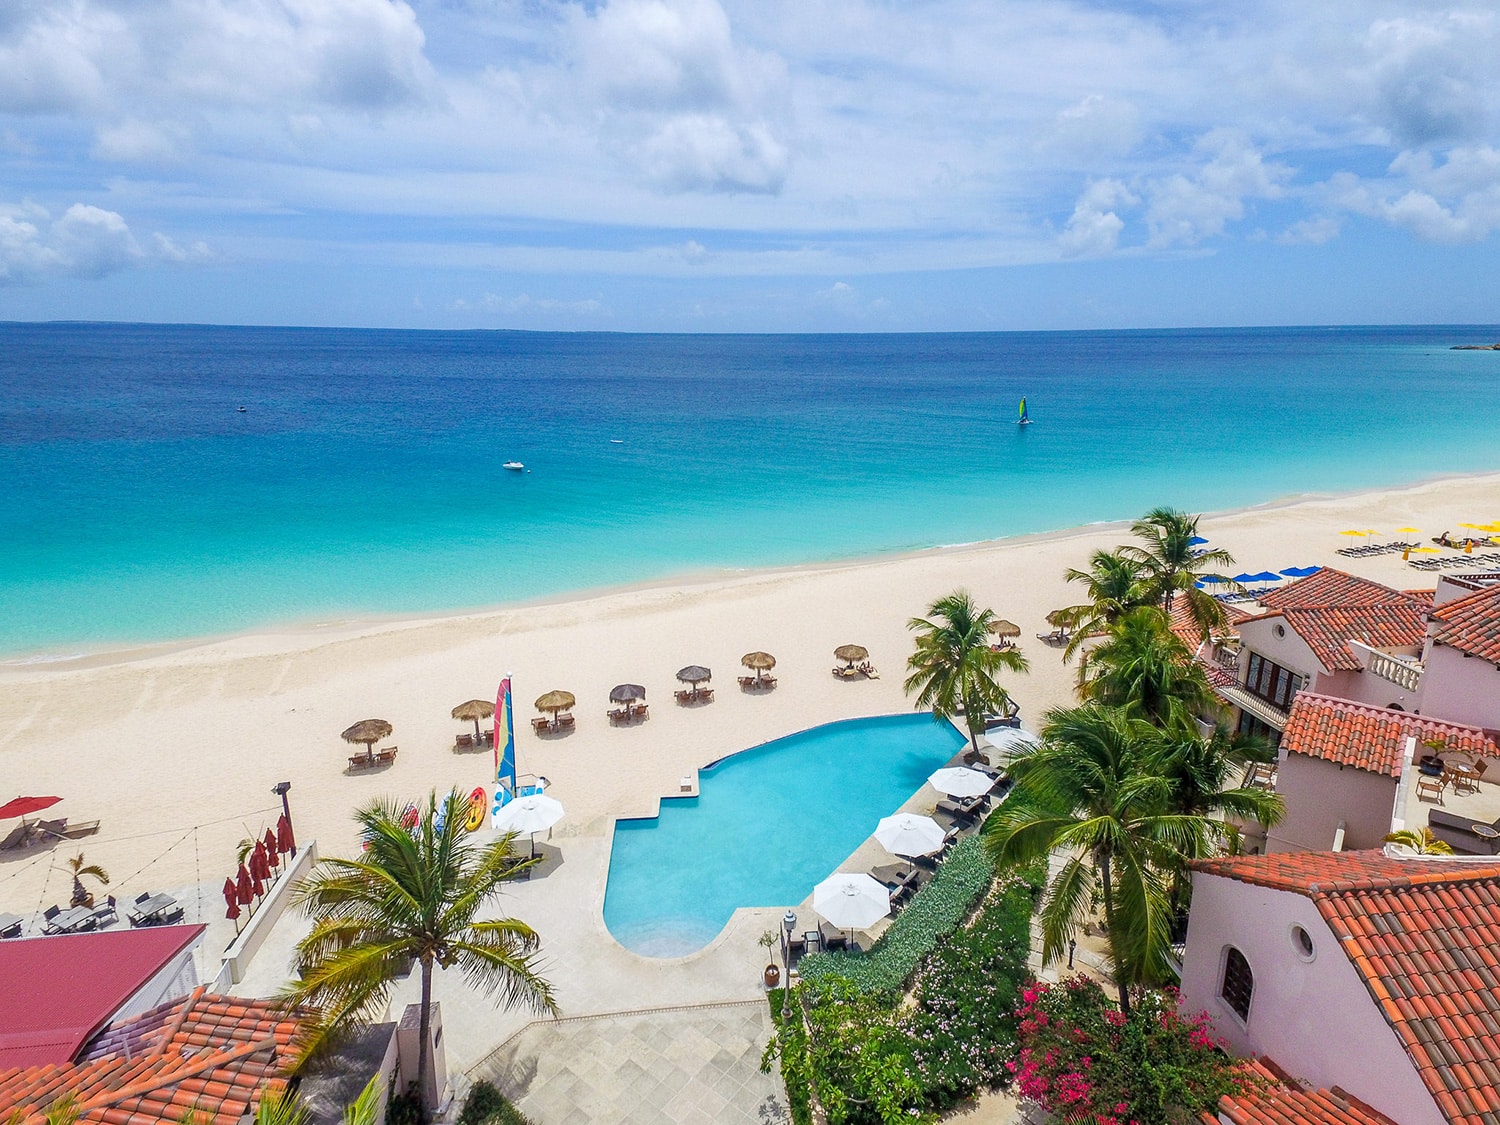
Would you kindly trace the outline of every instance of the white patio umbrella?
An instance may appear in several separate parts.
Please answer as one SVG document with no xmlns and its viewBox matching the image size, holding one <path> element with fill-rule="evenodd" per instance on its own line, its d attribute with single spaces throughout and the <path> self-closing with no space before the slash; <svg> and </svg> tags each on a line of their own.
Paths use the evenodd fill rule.
<svg viewBox="0 0 1500 1125">
<path fill-rule="evenodd" d="M 1038 740 L 1035 735 L 1022 729 L 1012 728 L 998 728 L 987 732 L 981 737 L 1008 759 L 1027 747 L 1035 745 Z"/>
<path fill-rule="evenodd" d="M 948 767 L 939 769 L 929 776 L 928 781 L 935 789 L 950 796 L 964 798 L 975 797 L 988 792 L 996 781 L 980 771 L 964 767 Z"/>
<path fill-rule="evenodd" d="M 890 890 L 866 873 L 839 872 L 829 877 L 815 887 L 813 897 L 813 909 L 835 927 L 850 931 L 867 928 L 890 912 Z"/>
<path fill-rule="evenodd" d="M 929 855 L 941 849 L 945 835 L 943 828 L 930 817 L 907 813 L 884 817 L 878 824 L 874 836 L 888 851 L 898 856 L 909 857 Z"/>
<path fill-rule="evenodd" d="M 526 833 L 531 836 L 532 852 L 534 857 L 534 834 L 552 827 L 563 817 L 565 809 L 560 802 L 543 794 L 531 794 L 513 799 L 492 815 L 492 828 L 502 832 Z"/>
</svg>

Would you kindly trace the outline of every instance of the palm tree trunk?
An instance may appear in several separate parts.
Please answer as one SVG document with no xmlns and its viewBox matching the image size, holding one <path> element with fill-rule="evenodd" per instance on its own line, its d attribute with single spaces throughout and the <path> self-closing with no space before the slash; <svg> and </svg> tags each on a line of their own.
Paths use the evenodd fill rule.
<svg viewBox="0 0 1500 1125">
<path fill-rule="evenodd" d="M 419 1053 L 417 1073 L 418 1120 L 425 1123 L 428 1119 L 425 1095 L 427 1075 L 428 1044 L 430 1031 L 432 960 L 430 954 L 424 954 L 421 959 L 422 969 L 422 982 L 419 1033 Z"/>
<path fill-rule="evenodd" d="M 1115 964 L 1114 966 L 1121 1013 L 1128 1016 L 1130 1012 L 1130 1003 L 1125 968 L 1121 962 L 1116 943 L 1112 888 L 1112 873 L 1109 853 L 1105 852 L 1099 859 L 1106 927 Z"/>
</svg>

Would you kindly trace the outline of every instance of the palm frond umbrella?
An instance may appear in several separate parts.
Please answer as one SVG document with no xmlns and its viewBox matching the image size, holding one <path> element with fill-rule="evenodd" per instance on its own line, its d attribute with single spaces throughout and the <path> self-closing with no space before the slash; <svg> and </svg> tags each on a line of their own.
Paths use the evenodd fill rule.
<svg viewBox="0 0 1500 1125">
<path fill-rule="evenodd" d="M 679 670 L 676 675 L 677 680 L 696 686 L 701 683 L 711 680 L 712 673 L 707 667 L 695 665 L 689 665 Z"/>
<path fill-rule="evenodd" d="M 496 707 L 492 701 L 481 699 L 472 699 L 452 708 L 451 717 L 460 721 L 472 721 L 474 725 L 474 737 L 476 745 L 482 742 L 480 722 L 492 718 Z"/>
<path fill-rule="evenodd" d="M 1003 638 L 1019 637 L 1021 633 L 1020 627 L 1011 621 L 1004 619 L 996 619 L 989 625 L 989 631 L 998 637 Z"/>
<path fill-rule="evenodd" d="M 855 644 L 844 644 L 834 650 L 835 659 L 844 660 L 848 666 L 852 668 L 856 661 L 865 661 L 869 655 L 868 651 L 865 647 Z"/>
<path fill-rule="evenodd" d="M 755 670 L 757 682 L 761 679 L 764 671 L 774 669 L 777 663 L 775 657 L 768 653 L 761 651 L 755 651 L 744 655 L 741 662 L 744 667 Z"/>
<path fill-rule="evenodd" d="M 394 729 L 390 723 L 382 719 L 365 719 L 355 724 L 343 731 L 341 736 L 348 744 L 365 744 L 367 760 L 373 758 L 373 746 L 377 742 L 392 735 Z"/>
<path fill-rule="evenodd" d="M 576 705 L 576 698 L 573 693 L 558 689 L 546 693 L 535 700 L 535 706 L 538 711 L 551 711 L 553 718 L 553 725 L 556 726 L 559 712 L 566 710 L 570 710 Z"/>
<path fill-rule="evenodd" d="M 1061 628 L 1066 626 L 1071 623 L 1072 614 L 1066 609 L 1058 609 L 1049 612 L 1046 616 L 1046 622 L 1056 628 Z"/>
<path fill-rule="evenodd" d="M 629 683 L 615 686 L 609 693 L 609 698 L 611 702 L 627 704 L 646 700 L 646 690 L 643 686 Z"/>
</svg>

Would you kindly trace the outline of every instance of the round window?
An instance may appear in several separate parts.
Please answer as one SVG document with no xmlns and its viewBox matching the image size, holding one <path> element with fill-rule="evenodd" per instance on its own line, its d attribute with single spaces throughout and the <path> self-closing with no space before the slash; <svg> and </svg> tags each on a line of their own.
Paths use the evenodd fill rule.
<svg viewBox="0 0 1500 1125">
<path fill-rule="evenodd" d="M 1310 961 L 1314 958 L 1315 950 L 1311 936 L 1301 925 L 1293 925 L 1290 932 L 1294 949 L 1303 960 Z"/>
<path fill-rule="evenodd" d="M 1275 635 L 1280 638 L 1285 636 L 1285 626 L 1281 624 L 1277 624 L 1274 629 Z"/>
</svg>

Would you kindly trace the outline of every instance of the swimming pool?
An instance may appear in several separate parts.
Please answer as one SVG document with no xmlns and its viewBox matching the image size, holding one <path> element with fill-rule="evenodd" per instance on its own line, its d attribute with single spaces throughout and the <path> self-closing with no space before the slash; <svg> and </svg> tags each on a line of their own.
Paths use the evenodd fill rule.
<svg viewBox="0 0 1500 1125">
<path fill-rule="evenodd" d="M 923 713 L 842 721 L 821 726 L 738 753 L 700 771 L 699 796 L 662 799 L 659 817 L 616 821 L 604 908 L 605 923 L 616 940 L 634 952 L 657 957 L 681 956 L 704 947 L 719 933 L 737 907 L 798 904 L 873 832 L 879 819 L 894 812 L 922 785 L 929 774 L 957 754 L 966 740 L 950 725 Z"/>
</svg>

